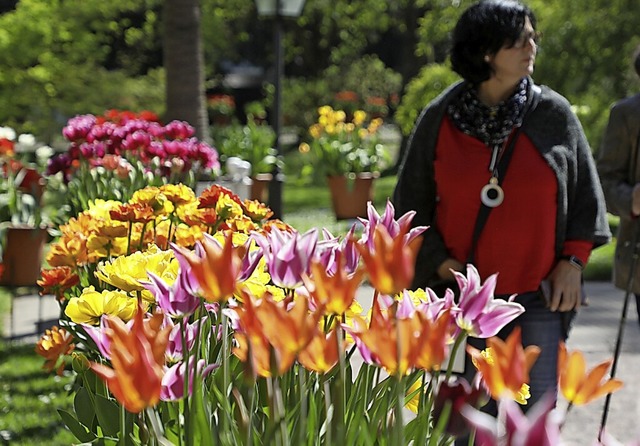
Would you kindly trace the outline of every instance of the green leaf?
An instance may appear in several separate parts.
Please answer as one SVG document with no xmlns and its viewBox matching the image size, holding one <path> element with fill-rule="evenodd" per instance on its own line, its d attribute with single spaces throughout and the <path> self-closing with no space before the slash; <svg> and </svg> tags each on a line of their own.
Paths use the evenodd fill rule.
<svg viewBox="0 0 640 446">
<path fill-rule="evenodd" d="M 95 395 L 96 409 L 96 413 L 99 424 L 105 434 L 111 436 L 117 436 L 120 430 L 119 411 L 120 410 L 118 405 L 112 401 L 100 395 Z"/>
<path fill-rule="evenodd" d="M 194 378 L 194 391 L 192 395 L 190 416 L 191 430 L 194 436 L 194 443 L 203 446 L 213 446 L 213 434 L 209 425 L 207 416 L 205 412 L 205 408 L 203 398 L 203 393 L 202 378 L 200 375 Z M 225 432 L 219 435 L 224 436 Z"/>
<path fill-rule="evenodd" d="M 79 422 L 72 414 L 67 411 L 58 408 L 58 412 L 61 418 L 64 423 L 75 437 L 82 442 L 87 443 L 93 441 L 96 437 L 93 433 L 89 432 L 86 427 Z"/>
<path fill-rule="evenodd" d="M 92 426 L 95 412 L 91 399 L 90 395 L 85 387 L 81 387 L 78 391 L 74 399 L 74 409 L 80 423 L 81 423 L 85 426 Z"/>
</svg>

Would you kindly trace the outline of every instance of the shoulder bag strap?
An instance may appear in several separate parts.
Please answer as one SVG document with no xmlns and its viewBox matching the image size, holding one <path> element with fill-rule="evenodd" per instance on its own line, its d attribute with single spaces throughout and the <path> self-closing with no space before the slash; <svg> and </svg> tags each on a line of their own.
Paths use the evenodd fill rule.
<svg viewBox="0 0 640 446">
<path fill-rule="evenodd" d="M 481 204 L 476 220 L 473 233 L 471 248 L 466 262 L 473 264 L 475 260 L 475 251 L 478 240 L 488 218 L 491 208 L 482 203 Z M 503 180 L 506 173 L 507 167 L 514 151 L 513 149 L 520 133 L 522 128 L 522 123 L 515 131 L 497 167 L 499 179 Z M 534 84 L 531 89 L 532 96 L 525 112 L 524 119 L 528 113 L 534 110 L 540 100 L 541 88 Z"/>
</svg>

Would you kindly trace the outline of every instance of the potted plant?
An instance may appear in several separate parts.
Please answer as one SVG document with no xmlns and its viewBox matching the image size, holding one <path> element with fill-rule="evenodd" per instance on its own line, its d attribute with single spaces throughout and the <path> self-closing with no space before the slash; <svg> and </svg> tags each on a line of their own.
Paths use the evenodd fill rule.
<svg viewBox="0 0 640 446">
<path fill-rule="evenodd" d="M 207 97 L 207 107 L 211 122 L 215 125 L 222 126 L 230 125 L 234 120 L 236 109 L 236 104 L 233 96 L 225 94 L 214 94 Z"/>
<path fill-rule="evenodd" d="M 42 263 L 44 246 L 49 236 L 42 217 L 42 200 L 44 192 L 45 181 L 35 164 L 24 161 L 19 156 L 27 153 L 36 147 L 35 138 L 31 135 L 21 135 L 15 142 L 15 131 L 4 126 L 0 131 L 0 253 L 2 260 L 2 274 L 0 278 L 0 284 L 10 286 L 34 286 L 39 276 Z M 19 152 L 15 149 L 26 149 L 28 152 Z"/>
<path fill-rule="evenodd" d="M 318 121 L 308 129 L 311 140 L 309 148 L 314 158 L 314 164 L 326 177 L 331 193 L 333 209 L 337 219 L 349 219 L 366 216 L 366 205 L 373 197 L 373 189 L 374 181 L 390 162 L 388 154 L 378 138 L 378 130 L 382 124 L 382 119 L 376 118 L 369 120 L 367 113 L 362 110 L 356 110 L 351 120 L 347 120 L 347 114 L 342 110 L 336 110 L 326 105 L 318 109 Z"/>
<path fill-rule="evenodd" d="M 256 122 L 252 115 L 249 115 L 246 126 L 238 125 L 227 127 L 216 133 L 216 145 L 220 151 L 220 156 L 222 162 L 231 157 L 237 157 L 250 163 L 252 184 L 250 195 L 251 199 L 266 202 L 265 195 L 268 183 L 271 181 L 274 168 L 280 162 L 275 145 L 276 136 L 274 131 L 270 126 Z"/>
</svg>

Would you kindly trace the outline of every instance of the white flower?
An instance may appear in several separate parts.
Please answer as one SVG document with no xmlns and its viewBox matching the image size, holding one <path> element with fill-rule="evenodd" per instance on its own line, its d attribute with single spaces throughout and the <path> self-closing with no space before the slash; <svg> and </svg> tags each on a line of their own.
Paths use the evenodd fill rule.
<svg viewBox="0 0 640 446">
<path fill-rule="evenodd" d="M 16 133 L 15 130 L 10 127 L 1 127 L 0 125 L 0 139 L 8 139 L 6 140 L 14 141 L 16 137 Z"/>
<path fill-rule="evenodd" d="M 36 139 L 34 135 L 24 133 L 26 134 L 20 134 L 18 137 L 18 144 L 26 148 L 34 146 L 36 143 Z"/>
</svg>

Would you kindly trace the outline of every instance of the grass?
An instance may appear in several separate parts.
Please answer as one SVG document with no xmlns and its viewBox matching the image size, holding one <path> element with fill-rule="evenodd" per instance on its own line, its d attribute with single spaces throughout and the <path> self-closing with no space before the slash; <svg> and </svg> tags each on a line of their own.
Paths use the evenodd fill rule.
<svg viewBox="0 0 640 446">
<path fill-rule="evenodd" d="M 11 344 L 0 340 L 0 445 L 68 445 L 73 443 L 74 438 L 64 427 L 57 413 L 58 408 L 67 409 L 73 404 L 67 393 L 74 379 L 70 376 L 56 377 L 41 370 L 43 359 L 34 353 L 33 345 Z M 343 235 L 354 221 L 336 221 L 332 211 L 328 189 L 325 185 L 303 187 L 285 184 L 283 199 L 284 203 L 284 220 L 302 232 L 315 227 L 326 227 L 335 235 Z M 614 243 L 595 249 L 585 271 L 585 280 L 610 280 Z M 386 176 L 376 181 L 374 204 L 379 213 L 383 211 L 387 198 L 391 196 L 395 182 L 395 176 Z M 0 315 L 8 313 L 10 296 L 5 289 L 0 288 Z M 612 217 L 611 224 L 614 231 L 618 220 Z"/>
<path fill-rule="evenodd" d="M 50 445 L 71 445 L 75 439 L 64 427 L 57 412 L 57 408 L 69 409 L 72 403 L 68 391 L 74 378 L 70 375 L 60 377 L 54 376 L 42 370 L 43 359 L 35 354 L 33 344 L 13 343 L 0 340 L 0 445 L 14 445 L 33 446 L 45 444 Z M 0 314 L 8 314 L 10 294 L 6 289 L 0 287 Z"/>
</svg>

